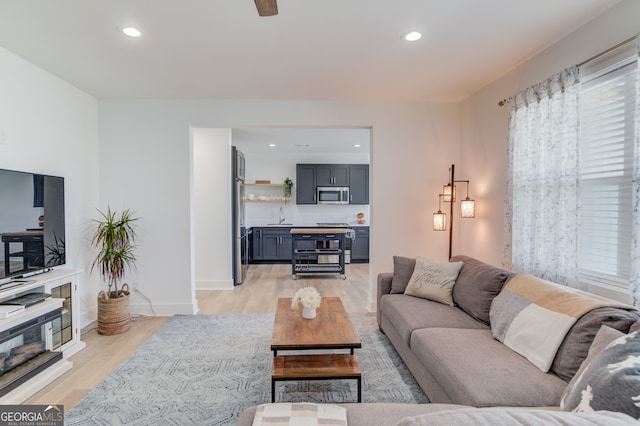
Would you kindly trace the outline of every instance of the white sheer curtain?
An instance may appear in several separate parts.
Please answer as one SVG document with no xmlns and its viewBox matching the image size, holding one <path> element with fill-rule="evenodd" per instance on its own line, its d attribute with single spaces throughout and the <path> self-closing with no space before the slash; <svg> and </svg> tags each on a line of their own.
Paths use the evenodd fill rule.
<svg viewBox="0 0 640 426">
<path fill-rule="evenodd" d="M 636 101 L 634 151 L 633 165 L 632 190 L 633 197 L 632 204 L 633 208 L 632 229 L 631 256 L 631 273 L 630 280 L 631 300 L 633 305 L 640 307 L 640 71 L 636 76 Z M 638 56 L 640 59 L 640 34 L 637 38 Z"/>
<path fill-rule="evenodd" d="M 559 283 L 578 288 L 577 235 L 578 205 L 577 201 L 578 131 L 578 100 L 577 67 L 572 67 L 531 88 L 517 94 L 508 100 L 510 109 L 509 124 L 509 165 L 507 186 L 505 232 L 505 266 L 510 267 L 516 272 L 526 272 Z"/>
</svg>

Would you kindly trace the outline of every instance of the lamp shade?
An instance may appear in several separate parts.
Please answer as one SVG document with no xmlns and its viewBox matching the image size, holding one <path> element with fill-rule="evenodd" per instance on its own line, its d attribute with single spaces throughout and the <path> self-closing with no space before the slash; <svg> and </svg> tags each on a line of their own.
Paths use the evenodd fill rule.
<svg viewBox="0 0 640 426">
<path fill-rule="evenodd" d="M 436 231 L 445 231 L 446 229 L 446 214 L 441 212 L 440 209 L 438 212 L 433 214 L 433 230 Z"/>
<path fill-rule="evenodd" d="M 475 216 L 475 201 L 467 197 L 466 199 L 461 201 L 461 217 L 464 218 L 474 218 Z"/>
<path fill-rule="evenodd" d="M 443 196 L 442 201 L 446 202 L 450 202 L 455 201 L 456 192 L 456 188 L 455 185 L 452 185 L 448 184 L 444 186 L 443 187 Z"/>
</svg>

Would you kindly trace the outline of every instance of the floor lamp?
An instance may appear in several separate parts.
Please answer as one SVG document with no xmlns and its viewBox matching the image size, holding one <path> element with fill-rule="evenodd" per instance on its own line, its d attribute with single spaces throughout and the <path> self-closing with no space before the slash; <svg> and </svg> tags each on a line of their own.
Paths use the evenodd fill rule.
<svg viewBox="0 0 640 426">
<path fill-rule="evenodd" d="M 449 260 L 452 256 L 453 216 L 454 206 L 456 199 L 456 183 L 466 183 L 466 198 L 461 201 L 461 218 L 471 218 L 475 217 L 475 200 L 469 198 L 469 180 L 455 180 L 455 166 L 453 163 L 449 170 L 449 181 L 443 188 L 443 193 L 439 194 L 439 208 L 437 212 L 433 214 L 433 231 L 445 231 L 447 227 L 446 213 L 441 212 L 441 202 L 449 203 L 449 235 L 448 258 Z"/>
</svg>

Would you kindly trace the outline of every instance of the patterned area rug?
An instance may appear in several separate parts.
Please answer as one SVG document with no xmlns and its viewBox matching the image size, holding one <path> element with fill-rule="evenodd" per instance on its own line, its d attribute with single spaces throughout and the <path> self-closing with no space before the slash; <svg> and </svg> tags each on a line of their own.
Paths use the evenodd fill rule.
<svg viewBox="0 0 640 426">
<path fill-rule="evenodd" d="M 274 315 L 181 315 L 173 317 L 65 415 L 65 425 L 234 425 L 244 408 L 271 401 L 270 375 L 273 357 L 270 344 Z M 352 314 L 351 318 L 362 342 L 362 348 L 354 351 L 362 372 L 362 402 L 424 403 L 428 400 L 388 340 L 378 329 L 374 314 Z M 276 382 L 276 402 L 356 402 L 356 380 L 351 380 Z"/>
</svg>

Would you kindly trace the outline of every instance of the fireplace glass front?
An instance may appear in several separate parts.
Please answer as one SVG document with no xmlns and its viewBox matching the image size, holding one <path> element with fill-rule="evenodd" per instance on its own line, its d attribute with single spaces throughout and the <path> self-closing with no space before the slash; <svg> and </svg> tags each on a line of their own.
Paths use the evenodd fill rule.
<svg viewBox="0 0 640 426">
<path fill-rule="evenodd" d="M 52 352 L 52 341 L 51 337 L 52 321 L 61 318 L 61 307 L 37 317 L 0 333 L 0 396 L 4 395 L 62 358 L 62 352 Z"/>
</svg>

